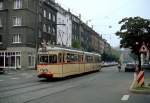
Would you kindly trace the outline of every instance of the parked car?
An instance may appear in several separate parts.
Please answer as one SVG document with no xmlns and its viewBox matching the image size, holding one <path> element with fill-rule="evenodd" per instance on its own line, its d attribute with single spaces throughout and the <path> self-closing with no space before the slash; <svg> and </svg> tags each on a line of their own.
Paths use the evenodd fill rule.
<svg viewBox="0 0 150 103">
<path fill-rule="evenodd" d="M 2 68 L 0 68 L 0 72 L 1 74 L 4 73 L 4 69 Z"/>
<path fill-rule="evenodd" d="M 125 67 L 125 72 L 131 72 L 129 71 L 134 72 L 135 72 L 136 68 L 136 64 L 132 63 L 127 63 Z"/>
<path fill-rule="evenodd" d="M 150 64 L 146 63 L 142 65 L 142 68 L 145 69 L 149 69 L 150 71 Z"/>
</svg>

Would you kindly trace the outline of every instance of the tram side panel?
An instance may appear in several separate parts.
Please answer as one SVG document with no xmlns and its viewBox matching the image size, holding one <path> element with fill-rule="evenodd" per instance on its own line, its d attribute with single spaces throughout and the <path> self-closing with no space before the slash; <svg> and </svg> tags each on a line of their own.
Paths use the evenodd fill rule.
<svg viewBox="0 0 150 103">
<path fill-rule="evenodd" d="M 85 64 L 84 63 L 80 63 L 79 66 L 79 74 L 81 74 L 85 72 Z"/>
<path fill-rule="evenodd" d="M 64 77 L 77 74 L 79 73 L 79 64 L 77 63 L 67 63 L 63 65 L 63 75 Z"/>
</svg>

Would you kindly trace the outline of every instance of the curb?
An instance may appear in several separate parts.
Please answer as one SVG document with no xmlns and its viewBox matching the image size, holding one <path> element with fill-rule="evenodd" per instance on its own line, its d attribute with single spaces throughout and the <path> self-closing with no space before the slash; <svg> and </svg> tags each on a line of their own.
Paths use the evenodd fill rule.
<svg viewBox="0 0 150 103">
<path fill-rule="evenodd" d="M 138 90 L 134 88 L 134 86 L 136 83 L 136 81 L 134 79 L 129 89 L 130 91 L 130 92 L 138 94 L 146 94 L 150 95 L 150 90 Z"/>
</svg>

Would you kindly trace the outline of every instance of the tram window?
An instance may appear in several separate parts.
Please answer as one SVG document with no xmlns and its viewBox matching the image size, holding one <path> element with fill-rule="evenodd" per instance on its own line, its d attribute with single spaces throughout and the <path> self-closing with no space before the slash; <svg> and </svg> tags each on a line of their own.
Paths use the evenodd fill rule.
<svg viewBox="0 0 150 103">
<path fill-rule="evenodd" d="M 63 56 L 63 62 L 66 62 L 66 57 L 64 53 Z"/>
<path fill-rule="evenodd" d="M 83 56 L 81 55 L 78 56 L 78 61 L 81 62 L 83 61 Z"/>
<path fill-rule="evenodd" d="M 99 57 L 95 57 L 95 60 L 97 63 L 101 62 L 101 58 Z"/>
<path fill-rule="evenodd" d="M 40 56 L 40 63 L 48 63 L 48 55 L 46 56 L 47 55 L 44 56 Z"/>
<path fill-rule="evenodd" d="M 88 63 L 92 63 L 93 61 L 93 57 L 91 56 L 86 56 L 86 62 Z"/>
<path fill-rule="evenodd" d="M 77 54 L 73 54 L 67 53 L 67 62 L 77 62 L 79 59 Z"/>
<path fill-rule="evenodd" d="M 62 56 L 61 52 L 58 56 L 58 61 L 60 64 L 62 60 Z"/>
<path fill-rule="evenodd" d="M 57 63 L 57 55 L 49 55 L 49 63 Z"/>
</svg>

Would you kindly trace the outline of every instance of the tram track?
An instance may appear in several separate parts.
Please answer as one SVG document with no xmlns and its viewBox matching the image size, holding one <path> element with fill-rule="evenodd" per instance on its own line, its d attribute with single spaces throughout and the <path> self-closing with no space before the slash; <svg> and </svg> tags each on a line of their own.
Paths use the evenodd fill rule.
<svg viewBox="0 0 150 103">
<path fill-rule="evenodd" d="M 26 103 L 26 102 L 30 101 L 34 100 L 33 101 L 40 98 L 46 97 L 54 93 L 60 92 L 67 89 L 78 86 L 79 85 L 83 83 L 92 81 L 93 79 L 99 75 L 99 73 L 95 75 L 95 73 L 93 74 L 87 75 L 75 78 L 67 79 L 59 81 L 38 81 L 38 82 L 34 80 L 34 82 L 32 81 L 30 81 L 30 83 L 25 82 L 24 84 L 20 84 L 19 86 L 15 87 L 15 85 L 12 87 L 5 87 L 4 90 L 0 90 L 0 103 L 8 103 L 3 101 L 7 101 L 7 99 L 8 99 L 12 101 L 11 103 Z M 18 100 L 18 102 L 15 101 L 13 102 L 13 100 Z"/>
<path fill-rule="evenodd" d="M 31 81 L 31 79 L 29 80 L 22 81 L 22 80 L 18 82 L 19 81 L 11 82 L 13 83 L 8 82 L 6 83 L 0 84 L 0 88 L 11 87 L 12 86 L 20 85 L 28 83 L 32 83 L 36 81 L 39 81 L 37 80 L 32 79 Z M 2 89 L 0 89 L 0 90 L 1 90 Z"/>
<path fill-rule="evenodd" d="M 49 86 L 47 85 L 42 86 L 44 85 L 41 86 L 41 84 L 38 88 L 38 85 L 32 85 L 32 86 L 24 88 L 22 88 L 15 90 L 17 89 L 13 90 L 12 90 L 8 92 L 4 92 L 5 95 L 0 95 L 0 99 L 5 98 L 6 98 L 19 95 L 21 94 L 22 95 L 26 93 L 35 92 L 39 90 L 46 89 L 52 86 L 52 85 Z M 13 94 L 11 94 L 12 92 Z M 34 88 L 36 89 L 33 89 Z M 13 92 L 14 92 L 15 93 L 13 93 Z"/>
<path fill-rule="evenodd" d="M 33 98 L 33 99 L 28 100 L 22 103 L 32 103 L 32 102 L 35 102 L 36 103 L 36 101 L 37 101 L 41 99 L 47 97 L 58 92 L 61 92 L 67 89 L 74 88 L 80 86 L 80 85 L 84 85 L 85 81 L 86 83 L 89 83 L 94 80 L 94 78 L 97 78 L 98 75 L 96 75 L 92 77 L 91 76 L 87 76 L 87 77 L 90 77 L 88 79 L 83 78 L 82 76 L 81 80 L 77 79 L 77 81 L 76 80 L 74 82 L 72 82 L 72 85 L 69 86 L 66 86 L 67 87 L 61 90 L 58 89 L 56 92 L 52 92 L 53 93 L 45 94 L 44 96 L 40 96 L 39 98 Z M 76 83 L 75 83 L 76 82 Z M 70 84 L 70 83 L 69 83 Z"/>
<path fill-rule="evenodd" d="M 42 83 L 37 82 L 35 83 L 33 83 L 21 84 L 20 85 L 16 87 L 16 85 L 12 86 L 8 86 L 3 88 L 4 89 L 0 89 L 0 93 L 14 90 L 23 88 L 31 86 L 40 85 Z"/>
</svg>

